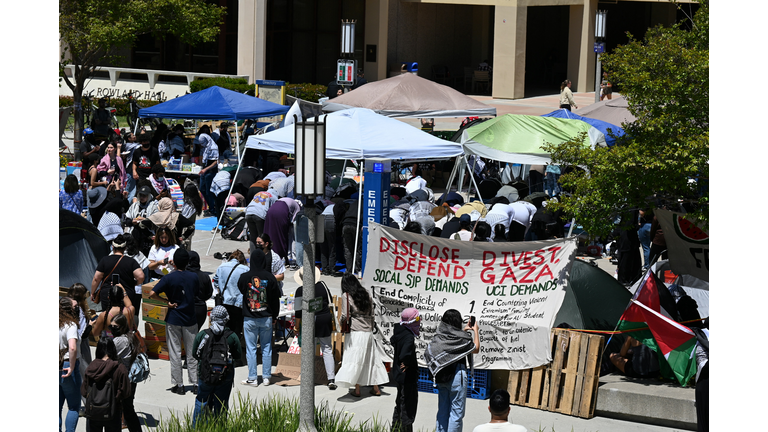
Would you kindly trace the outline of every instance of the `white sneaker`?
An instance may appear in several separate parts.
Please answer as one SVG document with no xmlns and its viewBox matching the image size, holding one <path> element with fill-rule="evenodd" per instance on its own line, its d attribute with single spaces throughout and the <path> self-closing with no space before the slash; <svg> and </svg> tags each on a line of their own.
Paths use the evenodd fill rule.
<svg viewBox="0 0 768 432">
<path fill-rule="evenodd" d="M 270 380 L 266 378 L 264 378 L 262 384 L 265 386 L 269 386 L 270 384 Z"/>
<path fill-rule="evenodd" d="M 246 385 L 254 387 L 258 387 L 258 381 L 256 380 L 246 380 L 248 379 L 241 381 L 242 386 L 243 385 Z"/>
</svg>

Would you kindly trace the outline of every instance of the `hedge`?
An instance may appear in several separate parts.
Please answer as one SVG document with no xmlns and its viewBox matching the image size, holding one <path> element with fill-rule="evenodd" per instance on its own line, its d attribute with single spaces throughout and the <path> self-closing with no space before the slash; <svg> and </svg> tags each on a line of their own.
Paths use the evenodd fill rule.
<svg viewBox="0 0 768 432">
<path fill-rule="evenodd" d="M 215 85 L 224 88 L 246 94 L 251 95 L 255 95 L 255 84 L 248 84 L 246 79 L 241 78 L 237 78 L 215 77 L 217 78 L 206 78 L 193 81 L 190 86 L 192 92 L 200 91 Z M 328 86 L 308 83 L 300 83 L 296 84 L 286 83 L 286 90 L 287 94 L 304 100 L 317 103 L 320 97 L 324 97 Z"/>
<path fill-rule="evenodd" d="M 116 116 L 127 116 L 130 110 L 128 99 L 114 98 L 110 98 L 109 106 L 117 109 Z M 74 98 L 70 96 L 59 96 L 59 107 L 70 107 L 74 105 Z M 160 101 L 154 100 L 137 100 L 138 105 L 142 108 L 147 108 L 161 103 Z"/>
</svg>

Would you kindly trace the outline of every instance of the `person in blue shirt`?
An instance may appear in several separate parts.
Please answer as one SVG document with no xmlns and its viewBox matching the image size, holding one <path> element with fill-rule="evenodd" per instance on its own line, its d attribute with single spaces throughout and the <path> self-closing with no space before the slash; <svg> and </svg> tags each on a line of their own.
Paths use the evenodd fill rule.
<svg viewBox="0 0 768 432">
<path fill-rule="evenodd" d="M 185 270 L 190 260 L 190 254 L 183 248 L 179 248 L 174 253 L 172 263 L 177 270 L 168 274 L 159 281 L 153 289 L 149 299 L 167 303 L 168 310 L 165 320 L 166 324 L 167 340 L 171 369 L 172 392 L 181 395 L 185 394 L 183 383 L 181 351 L 181 341 L 183 337 L 185 347 L 192 347 L 198 331 L 198 327 L 195 315 L 195 298 L 199 290 L 199 281 L 197 273 Z M 192 356 L 187 356 L 189 381 L 193 384 L 193 393 L 197 395 L 198 383 L 197 373 L 198 369 L 197 360 Z M 168 300 L 164 299 L 159 294 L 165 294 Z"/>
</svg>

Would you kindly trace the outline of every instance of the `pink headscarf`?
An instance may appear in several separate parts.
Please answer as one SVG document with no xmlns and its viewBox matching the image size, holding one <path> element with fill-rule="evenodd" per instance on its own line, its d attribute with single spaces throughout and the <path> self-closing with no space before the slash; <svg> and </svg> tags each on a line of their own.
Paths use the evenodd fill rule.
<svg viewBox="0 0 768 432">
<path fill-rule="evenodd" d="M 419 336 L 420 332 L 420 320 L 419 311 L 414 308 L 405 308 L 401 313 L 401 319 L 400 324 L 407 328 L 417 337 Z"/>
</svg>

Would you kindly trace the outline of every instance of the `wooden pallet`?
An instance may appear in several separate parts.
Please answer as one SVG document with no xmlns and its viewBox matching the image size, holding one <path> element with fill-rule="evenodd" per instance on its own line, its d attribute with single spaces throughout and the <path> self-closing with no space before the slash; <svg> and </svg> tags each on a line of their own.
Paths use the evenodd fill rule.
<svg viewBox="0 0 768 432">
<path fill-rule="evenodd" d="M 518 405 L 592 419 L 595 410 L 599 377 L 600 359 L 605 344 L 603 336 L 562 329 L 553 329 L 551 336 L 551 344 L 554 350 L 553 361 L 549 364 L 530 369 L 510 372 L 507 390 L 510 394 L 512 404 Z"/>
</svg>

